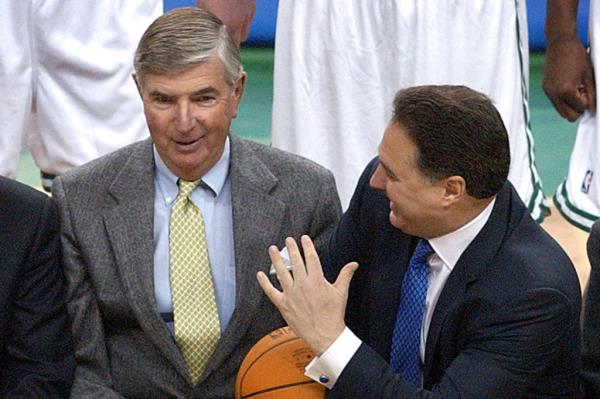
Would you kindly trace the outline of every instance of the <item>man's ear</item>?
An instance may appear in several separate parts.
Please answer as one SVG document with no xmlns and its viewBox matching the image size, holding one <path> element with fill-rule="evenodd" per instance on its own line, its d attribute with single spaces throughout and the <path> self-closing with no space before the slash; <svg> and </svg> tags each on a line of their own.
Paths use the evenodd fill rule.
<svg viewBox="0 0 600 399">
<path fill-rule="evenodd" d="M 235 103 L 235 109 L 233 113 L 232 118 L 233 118 L 237 117 L 237 114 L 245 88 L 247 77 L 246 73 L 242 73 L 242 74 L 235 84 L 233 91 L 233 95 Z"/>
<path fill-rule="evenodd" d="M 444 179 L 442 184 L 444 190 L 442 199 L 444 206 L 449 206 L 455 203 L 461 199 L 466 195 L 466 182 L 463 177 L 459 176 L 451 176 Z"/>
<path fill-rule="evenodd" d="M 141 85 L 138 79 L 138 76 L 134 73 L 133 72 L 132 77 L 133 79 L 137 88 L 139 94 L 141 98 L 143 98 L 142 94 L 142 90 Z"/>
</svg>

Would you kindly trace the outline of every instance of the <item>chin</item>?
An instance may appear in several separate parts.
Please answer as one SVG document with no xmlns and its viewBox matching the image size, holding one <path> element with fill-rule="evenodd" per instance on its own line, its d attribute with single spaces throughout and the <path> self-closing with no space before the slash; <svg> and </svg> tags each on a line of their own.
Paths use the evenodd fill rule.
<svg viewBox="0 0 600 399">
<path fill-rule="evenodd" d="M 390 211 L 389 218 L 391 224 L 395 228 L 401 231 L 406 234 L 420 237 L 421 235 L 415 230 L 415 226 L 414 221 L 412 224 L 408 223 L 404 220 L 395 215 L 392 211 Z"/>
<path fill-rule="evenodd" d="M 393 226 L 404 231 L 402 228 L 402 224 L 399 219 L 393 212 L 394 211 L 390 211 L 389 216 L 389 220 L 392 225 Z"/>
</svg>

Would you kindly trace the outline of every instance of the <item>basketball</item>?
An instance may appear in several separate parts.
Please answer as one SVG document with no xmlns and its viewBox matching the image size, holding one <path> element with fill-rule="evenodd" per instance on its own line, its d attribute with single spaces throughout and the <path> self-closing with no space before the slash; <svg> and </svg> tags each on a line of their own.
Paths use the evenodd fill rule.
<svg viewBox="0 0 600 399">
<path fill-rule="evenodd" d="M 324 387 L 304 375 L 304 368 L 315 356 L 313 350 L 288 327 L 283 327 L 270 333 L 258 341 L 247 354 L 239 369 L 235 386 L 235 399 L 322 399 L 324 395 Z"/>
</svg>

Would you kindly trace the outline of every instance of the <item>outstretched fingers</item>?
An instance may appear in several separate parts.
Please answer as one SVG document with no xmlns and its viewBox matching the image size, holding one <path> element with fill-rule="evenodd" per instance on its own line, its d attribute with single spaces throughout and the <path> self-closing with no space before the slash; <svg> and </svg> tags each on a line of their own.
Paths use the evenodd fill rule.
<svg viewBox="0 0 600 399">
<path fill-rule="evenodd" d="M 349 289 L 352 278 L 354 274 L 358 267 L 358 262 L 350 262 L 343 267 L 338 276 L 334 284 L 335 289 L 336 287 L 346 298 L 348 295 Z"/>
<path fill-rule="evenodd" d="M 273 245 L 268 248 L 269 256 L 273 265 L 275 269 L 277 278 L 281 286 L 284 291 L 291 289 L 293 287 L 294 281 L 291 274 L 287 269 L 277 247 Z"/>
<path fill-rule="evenodd" d="M 283 303 L 283 293 L 274 287 L 264 272 L 259 271 L 256 276 L 259 284 L 261 288 L 265 294 L 269 299 L 279 310 Z"/>
<path fill-rule="evenodd" d="M 298 246 L 294 239 L 288 236 L 285 241 L 286 246 L 290 257 L 290 262 L 291 262 L 294 280 L 298 281 L 299 280 L 301 281 L 305 279 L 307 274 L 304 262 Z"/>
<path fill-rule="evenodd" d="M 301 241 L 306 261 L 306 268 L 308 275 L 313 278 L 322 279 L 323 277 L 323 272 L 320 261 L 319 257 L 312 241 L 308 235 L 304 235 L 301 237 Z"/>
</svg>

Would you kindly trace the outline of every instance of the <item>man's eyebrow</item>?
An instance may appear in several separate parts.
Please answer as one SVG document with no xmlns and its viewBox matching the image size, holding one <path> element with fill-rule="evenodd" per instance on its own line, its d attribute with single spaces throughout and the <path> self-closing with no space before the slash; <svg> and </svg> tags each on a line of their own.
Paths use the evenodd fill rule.
<svg viewBox="0 0 600 399">
<path fill-rule="evenodd" d="M 219 94 L 219 92 L 215 87 L 211 86 L 207 86 L 207 87 L 202 88 L 193 92 L 191 95 L 194 96 L 209 94 L 213 94 L 214 93 Z"/>
<path fill-rule="evenodd" d="M 202 88 L 195 91 L 190 94 L 192 96 L 197 96 L 209 94 L 219 94 L 219 92 L 215 87 L 211 86 L 207 86 Z M 158 90 L 153 90 L 148 94 L 152 97 L 172 97 L 172 95 L 163 92 Z"/>
<path fill-rule="evenodd" d="M 161 96 L 170 97 L 168 94 L 161 92 L 157 90 L 154 90 L 150 92 L 149 95 L 153 97 Z"/>
</svg>

